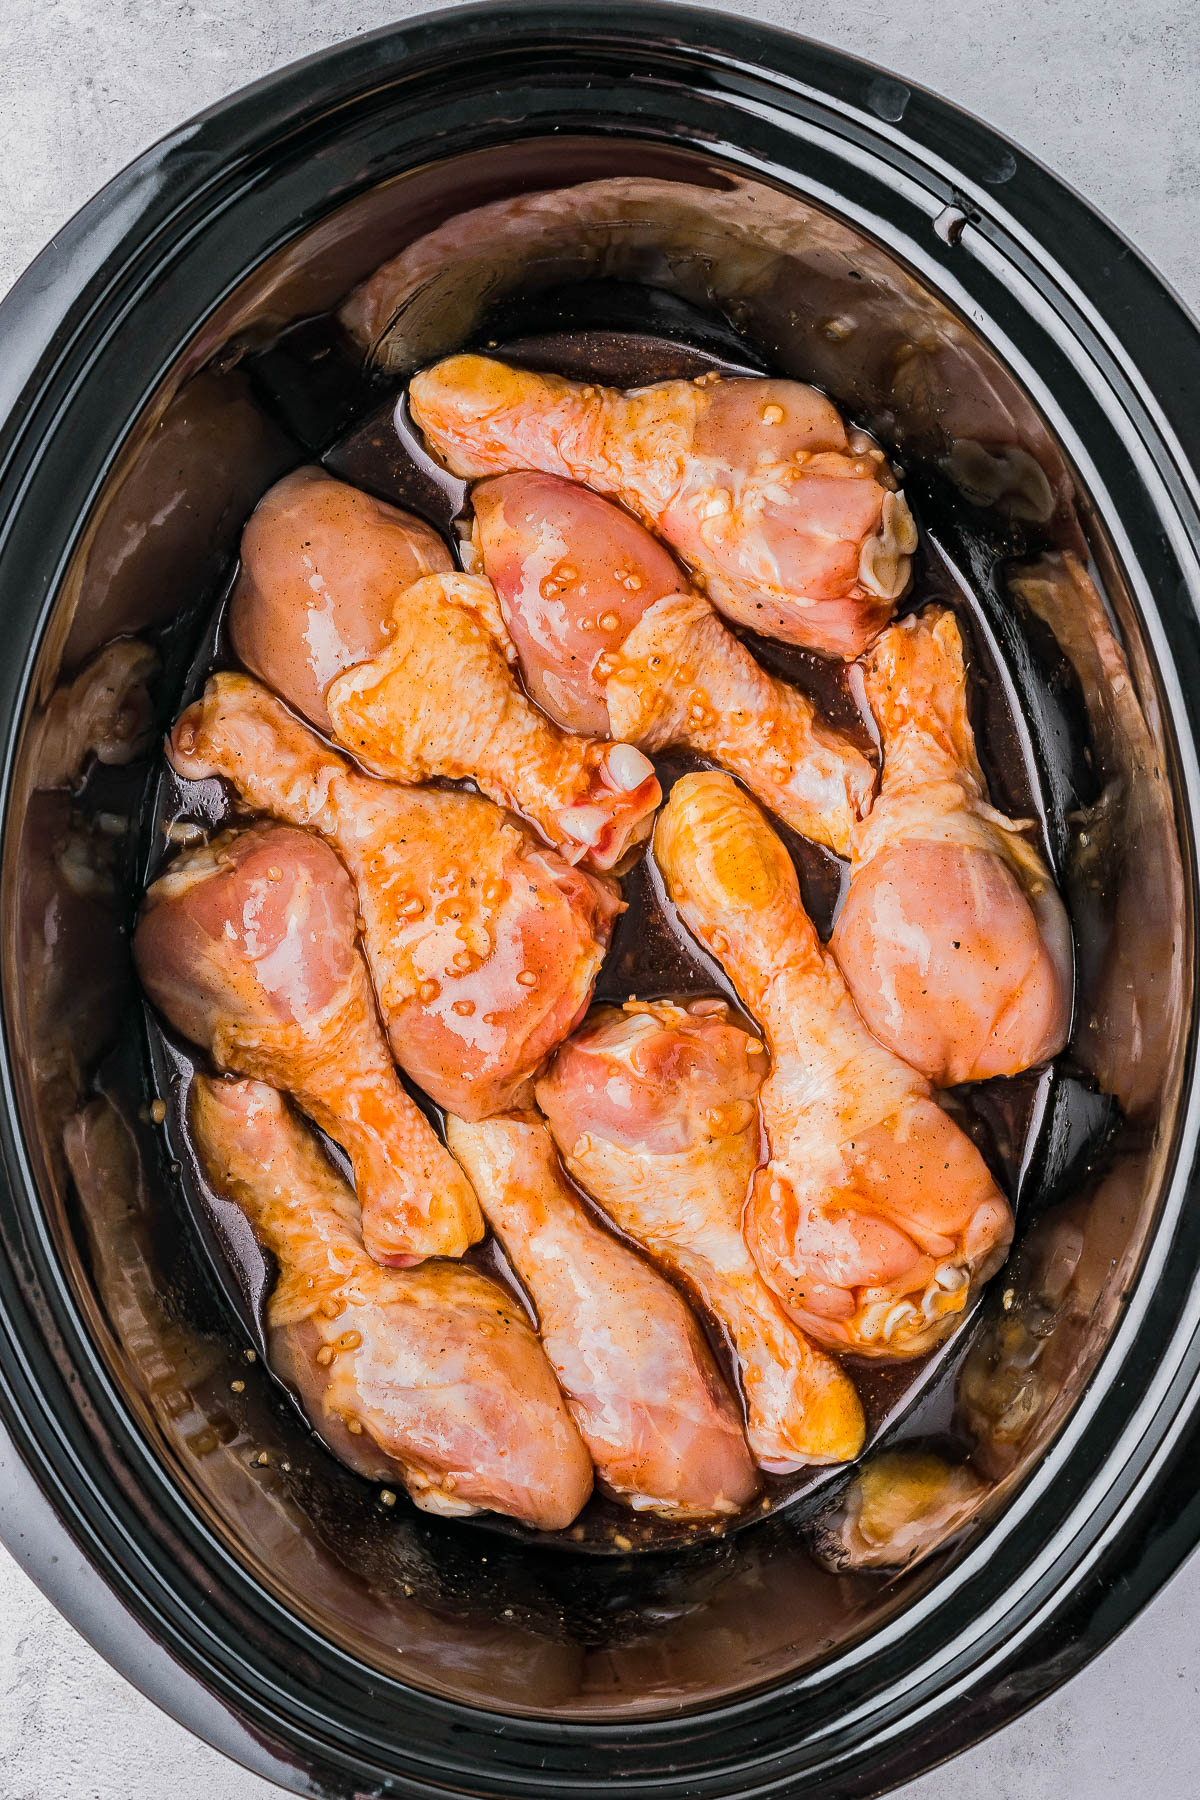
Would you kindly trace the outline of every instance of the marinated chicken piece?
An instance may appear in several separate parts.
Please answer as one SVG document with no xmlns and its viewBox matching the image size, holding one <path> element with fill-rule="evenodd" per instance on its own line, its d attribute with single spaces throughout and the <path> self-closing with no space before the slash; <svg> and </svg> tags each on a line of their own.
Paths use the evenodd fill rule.
<svg viewBox="0 0 1200 1800">
<path fill-rule="evenodd" d="M 286 476 L 267 492 L 247 523 L 241 545 L 241 569 L 230 606 L 231 635 L 238 657 L 324 733 L 333 730 L 324 700 L 327 687 L 345 668 L 368 659 L 386 647 L 395 598 L 424 576 L 453 570 L 453 559 L 441 538 L 424 521 L 329 476 L 321 468 L 309 465 Z"/>
<path fill-rule="evenodd" d="M 865 1423 L 855 1388 L 831 1358 L 814 1349 L 786 1318 L 753 1264 L 741 1231 L 743 1203 L 759 1156 L 760 1135 L 756 1099 L 767 1061 L 760 1042 L 729 1021 L 724 1002 L 702 999 L 685 1008 L 669 1003 L 628 1003 L 624 1009 L 599 1009 L 558 1055 L 536 1092 L 569 1170 L 621 1230 L 679 1275 L 723 1328 L 739 1368 L 752 1452 L 763 1468 L 777 1472 L 851 1459 L 862 1447 Z"/>
<path fill-rule="evenodd" d="M 292 1421 L 278 1419 L 274 1383 L 248 1370 L 244 1396 L 230 1395 L 230 1347 L 179 1308 L 165 1278 L 161 1220 L 148 1186 L 142 1140 L 106 1097 L 92 1101 L 67 1124 L 63 1140 L 90 1252 L 89 1271 L 112 1332 L 126 1392 L 144 1402 L 166 1446 L 189 1469 L 204 1504 L 236 1523 L 243 1542 L 268 1545 L 276 1574 L 296 1591 L 319 1596 L 320 1606 L 350 1622 L 380 1672 L 411 1680 L 415 1670 L 470 1697 L 472 1679 L 486 1665 L 490 1702 L 521 1704 L 531 1691 L 551 1709 L 579 1692 L 581 1650 L 532 1633 L 498 1610 L 483 1631 L 478 1615 L 448 1616 L 436 1559 L 417 1533 L 385 1531 L 391 1580 L 376 1590 L 315 1531 L 304 1480 L 296 1481 L 285 1446 L 298 1435 Z M 397 1579 L 408 1590 L 398 1604 Z"/>
<path fill-rule="evenodd" d="M 594 1223 L 566 1181 L 551 1136 L 539 1115 L 528 1112 L 474 1124 L 448 1118 L 446 1141 L 473 1181 L 484 1212 L 535 1306 L 542 1342 L 604 1486 L 636 1508 L 678 1518 L 716 1516 L 735 1512 L 753 1496 L 757 1483 L 737 1411 L 720 1378 L 698 1324 L 678 1291 L 640 1256 Z"/>
<path fill-rule="evenodd" d="M 406 591 L 392 615 L 396 629 L 385 652 L 341 674 L 325 695 L 337 739 L 374 773 L 414 783 L 435 777 L 472 778 L 492 799 L 528 817 L 567 860 L 608 870 L 648 835 L 661 792 L 650 761 L 630 744 L 596 744 L 562 732 L 524 697 L 510 665 L 511 650 L 490 584 L 475 576 L 457 574 L 428 577 Z"/>
<path fill-rule="evenodd" d="M 883 1451 L 868 1458 L 834 1508 L 817 1519 L 811 1527 L 814 1553 L 819 1563 L 837 1573 L 867 1569 L 902 1569 L 922 1560 L 943 1546 L 977 1514 L 990 1488 L 969 1465 L 950 1462 L 934 1451 L 914 1444 Z"/>
<path fill-rule="evenodd" d="M 191 1121 L 197 1149 L 214 1188 L 240 1206 L 280 1268 L 266 1316 L 272 1369 L 297 1392 L 311 1421 L 341 1460 L 370 1480 L 400 1479 L 421 1509 L 452 1517 L 490 1509 L 550 1531 L 566 1527 L 587 1500 L 592 1484 L 592 1466 L 538 1341 L 517 1304 L 496 1282 L 459 1263 L 434 1260 L 405 1272 L 384 1270 L 366 1253 L 355 1196 L 278 1093 L 258 1081 L 226 1081 L 198 1076 L 192 1090 Z"/>
<path fill-rule="evenodd" d="M 320 833 L 338 852 L 357 888 L 363 943 L 392 1052 L 400 1066 L 436 1103 L 473 1120 L 521 1103 L 533 1074 L 584 1013 L 621 903 L 614 881 L 572 868 L 506 812 L 476 794 L 403 787 L 364 776 L 314 734 L 262 685 L 239 673 L 221 673 L 211 678 L 201 699 L 180 716 L 167 753 L 177 773 L 192 779 L 223 775 L 250 808 Z"/>
<path fill-rule="evenodd" d="M 649 752 L 677 746 L 695 751 L 734 771 L 769 808 L 800 833 L 847 856 L 854 826 L 869 806 L 876 776 L 870 762 L 844 735 L 818 718 L 808 697 L 767 673 L 688 582 L 670 555 L 633 516 L 588 488 L 553 475 L 524 471 L 483 481 L 473 492 L 475 552 L 494 587 L 530 693 L 551 716 L 569 729 L 622 738 Z"/>
<path fill-rule="evenodd" d="M 334 852 L 316 836 L 283 825 L 270 825 L 228 835 L 178 857 L 148 891 L 133 943 L 137 969 L 146 992 L 175 1028 L 210 1051 L 217 1068 L 270 1081 L 284 1090 L 351 1158 L 367 1249 L 382 1263 L 405 1264 L 430 1255 L 458 1256 L 483 1234 L 483 1223 L 471 1186 L 398 1080 L 377 1017 L 367 971 L 356 942 L 356 904 L 352 883 Z"/>
<path fill-rule="evenodd" d="M 968 715 L 966 674 L 960 630 L 952 613 L 933 606 L 888 628 L 860 664 L 867 698 L 880 728 L 883 747 L 882 788 L 868 817 L 855 829 L 851 885 L 830 943 L 857 1006 L 876 1037 L 940 1087 L 1015 1073 L 1056 1055 L 1066 1041 L 1071 1019 L 1073 951 L 1067 915 L 1041 854 L 1023 831 L 991 806 Z"/>
<path fill-rule="evenodd" d="M 722 613 L 767 635 L 840 656 L 855 657 L 889 619 L 907 584 L 917 535 L 906 501 L 894 488 L 883 454 L 864 433 L 848 432 L 834 405 L 815 389 L 791 380 L 707 375 L 692 381 L 667 381 L 627 393 L 515 368 L 482 356 L 450 357 L 412 378 L 411 412 L 431 445 L 456 475 L 473 479 L 530 467 L 583 482 L 622 501 L 678 551 Z"/>
<path fill-rule="evenodd" d="M 446 569 L 412 578 L 410 572 L 436 556 L 427 528 L 317 471 L 304 471 L 272 489 L 250 522 L 243 546 L 243 576 L 233 610 L 233 641 L 251 669 L 376 774 L 416 784 L 433 778 L 472 779 L 489 797 L 527 817 L 570 862 L 608 869 L 645 836 L 661 794 L 649 761 L 630 745 L 597 745 L 562 732 L 528 702 L 510 666 L 515 657 L 489 583 Z"/>
<path fill-rule="evenodd" d="M 770 1160 L 755 1176 L 746 1217 L 747 1237 L 759 1268 L 800 1326 L 830 1345 L 868 1355 L 902 1357 L 925 1351 L 949 1332 L 973 1289 L 1000 1266 L 1012 1236 L 1011 1212 L 974 1145 L 931 1098 L 927 1082 L 871 1036 L 803 907 L 796 874 L 786 850 L 755 803 L 724 773 L 688 775 L 676 784 L 656 830 L 655 853 L 671 898 L 694 935 L 722 963 L 744 1003 L 764 1029 L 772 1064 L 760 1096 Z"/>
</svg>

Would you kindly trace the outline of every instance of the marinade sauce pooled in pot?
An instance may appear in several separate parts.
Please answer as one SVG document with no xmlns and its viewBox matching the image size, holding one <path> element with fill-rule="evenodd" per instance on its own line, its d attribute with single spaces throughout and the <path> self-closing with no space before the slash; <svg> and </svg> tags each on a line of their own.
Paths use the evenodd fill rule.
<svg viewBox="0 0 1200 1800">
<path fill-rule="evenodd" d="M 986 535 L 938 479 L 907 468 L 904 484 L 921 529 L 913 577 L 901 614 L 934 600 L 955 610 L 967 645 L 976 740 L 995 804 L 1011 817 L 1036 821 L 1043 854 L 1057 867 L 1064 841 L 1060 799 L 1074 787 L 1079 750 L 1057 696 L 1062 670 L 1046 667 L 1045 646 L 1019 642 L 1010 607 L 977 573 L 1025 547 Z M 468 488 L 431 458 L 410 418 L 404 394 L 375 386 L 349 357 L 332 320 L 313 320 L 246 362 L 260 399 L 328 472 L 428 521 L 456 554 L 470 523 Z M 484 333 L 481 348 L 511 363 L 621 388 L 705 373 L 762 374 L 768 372 L 730 328 L 663 298 L 663 332 L 645 330 L 657 310 L 654 294 L 597 282 L 533 300 L 516 334 L 513 305 Z M 1019 1218 L 1042 1198 L 1043 1172 L 1079 1158 L 1096 1132 L 1095 1098 L 1058 1063 L 1044 1068 L 947 1092 L 943 1102 L 978 1146 Z M 192 1147 L 187 1125 L 190 1081 L 203 1060 L 147 1009 L 155 1089 L 167 1106 L 164 1125 L 190 1214 L 242 1342 L 265 1358 L 265 1305 L 275 1273 L 238 1207 L 211 1191 Z M 597 1002 L 721 996 L 752 1031 L 724 972 L 679 922 L 648 849 L 621 879 L 626 909 L 620 917 L 594 994 Z M 867 1444 L 953 1436 L 953 1372 L 973 1332 L 969 1315 L 942 1347 L 901 1363 L 844 1357 L 867 1414 Z M 665 1548 L 717 1535 L 785 1506 L 811 1512 L 847 1477 L 844 1465 L 763 1478 L 762 1492 L 740 1518 L 709 1523 L 668 1522 L 597 1494 L 567 1533 L 541 1535 L 541 1541 L 591 1551 Z M 164 762 L 148 825 L 144 878 L 153 880 L 175 848 L 247 819 L 221 781 L 182 782 Z M 874 757 L 873 734 L 839 662 L 735 628 L 767 670 L 811 695 L 821 713 Z M 828 938 L 846 889 L 848 865 L 773 820 L 797 867 L 804 903 L 822 938 Z M 225 624 L 234 569 L 223 601 L 205 625 L 175 710 L 197 697 L 212 672 L 236 665 Z M 534 1309 L 491 1233 L 467 1257 L 510 1289 L 534 1320 Z M 664 798 L 680 775 L 714 765 L 674 751 L 654 759 Z M 732 1392 L 739 1392 L 729 1345 L 700 1315 Z M 526 1538 L 539 1535 L 492 1513 L 464 1522 Z M 411 1092 L 441 1132 L 440 1110 L 414 1088 Z M 348 1175 L 345 1154 L 326 1138 L 330 1158 Z"/>
</svg>

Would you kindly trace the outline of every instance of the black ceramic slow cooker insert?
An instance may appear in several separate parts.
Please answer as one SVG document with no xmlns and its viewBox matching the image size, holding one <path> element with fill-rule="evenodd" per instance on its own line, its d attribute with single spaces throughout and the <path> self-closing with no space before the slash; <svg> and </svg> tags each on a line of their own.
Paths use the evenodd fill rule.
<svg viewBox="0 0 1200 1800">
<path fill-rule="evenodd" d="M 873 1795 L 968 1743 L 1050 1690 L 1119 1629 L 1195 1543 L 1200 1224 L 1195 1207 L 1194 974 L 1200 336 L 1180 306 L 1117 234 L 1024 154 L 941 101 L 836 52 L 735 19 L 675 6 L 461 7 L 330 50 L 235 96 L 149 151 L 62 231 L 0 309 L 0 593 L 3 599 L 3 1192 L 0 1207 L 0 1531 L 44 1589 L 121 1670 L 210 1741 L 297 1791 L 324 1796 Z M 1073 917 L 1077 1010 L 1068 1057 L 1020 1088 L 988 1083 L 991 1137 L 1018 1203 L 1015 1252 L 919 1401 L 893 1423 L 970 1453 L 987 1489 L 969 1525 L 904 1573 L 830 1573 L 812 1561 L 813 1512 L 797 1506 L 691 1547 L 605 1557 L 387 1507 L 312 1441 L 252 1347 L 154 1101 L 165 1075 L 129 971 L 129 930 L 158 842 L 157 744 L 132 762 L 96 761 L 83 718 L 66 730 L 71 684 L 115 639 L 144 641 L 156 727 L 174 717 L 257 497 L 284 470 L 318 457 L 380 489 L 379 437 L 410 369 L 454 348 L 593 331 L 635 353 L 638 337 L 815 381 L 901 460 L 925 530 L 927 568 L 972 597 L 977 667 L 1021 724 L 1014 752 Z M 467 211 L 475 221 L 363 360 L 335 324 L 344 295 L 385 259 Z"/>
</svg>

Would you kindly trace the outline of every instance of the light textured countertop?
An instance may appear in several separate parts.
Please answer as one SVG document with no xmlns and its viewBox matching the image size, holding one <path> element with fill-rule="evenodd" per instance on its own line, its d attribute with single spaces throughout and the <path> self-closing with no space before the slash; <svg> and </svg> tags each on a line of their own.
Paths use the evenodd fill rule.
<svg viewBox="0 0 1200 1800">
<path fill-rule="evenodd" d="M 1013 136 L 1096 202 L 1157 265 L 1193 308 L 1200 308 L 1200 9 L 1195 0 L 921 0 L 905 8 L 833 9 L 814 0 L 740 0 L 736 10 L 840 45 L 944 94 Z M 0 291 L 4 290 L 61 223 L 107 179 L 157 136 L 239 85 L 338 39 L 429 9 L 397 0 L 172 0 L 0 0 Z M 1117 1800 L 1151 1791 L 1158 1800 L 1193 1800 L 1200 1791 L 1200 1562 L 1195 1558 L 1119 1641 L 1057 1695 L 971 1752 L 901 1790 L 904 1800 Z M 194 1740 L 109 1669 L 0 1550 L 0 1800 L 259 1800 L 278 1791 Z"/>
</svg>

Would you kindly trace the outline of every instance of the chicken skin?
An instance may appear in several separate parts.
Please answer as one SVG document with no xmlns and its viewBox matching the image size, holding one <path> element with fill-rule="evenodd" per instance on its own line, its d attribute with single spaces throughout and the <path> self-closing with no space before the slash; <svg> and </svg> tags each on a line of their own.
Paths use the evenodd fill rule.
<svg viewBox="0 0 1200 1800">
<path fill-rule="evenodd" d="M 566 1527 L 586 1502 L 592 1485 L 592 1466 L 541 1348 L 521 1310 L 499 1284 L 462 1264 L 433 1260 L 406 1272 L 384 1270 L 366 1254 L 355 1197 L 276 1090 L 254 1080 L 227 1081 L 198 1076 L 191 1094 L 191 1125 L 204 1168 L 216 1189 L 241 1207 L 280 1269 L 267 1312 L 271 1366 L 296 1392 L 312 1422 L 342 1461 L 370 1480 L 400 1480 L 421 1509 L 450 1517 L 492 1509 L 548 1531 Z"/>
<path fill-rule="evenodd" d="M 560 731 L 524 696 L 510 666 L 511 651 L 490 584 L 477 577 L 455 574 L 427 578 L 405 592 L 393 615 L 396 630 L 386 650 L 340 675 L 325 696 L 337 739 L 376 774 L 413 783 L 436 777 L 472 778 L 489 797 L 527 817 L 568 861 L 608 870 L 648 835 L 661 792 L 650 761 L 630 744 L 597 744 Z"/>
<path fill-rule="evenodd" d="M 760 1154 L 756 1098 L 768 1062 L 759 1041 L 729 1022 L 724 1002 L 703 999 L 685 1008 L 668 1003 L 629 1003 L 623 1010 L 600 1009 L 558 1054 L 536 1091 L 568 1169 L 625 1233 L 678 1274 L 723 1328 L 737 1363 L 743 1390 L 750 1447 L 761 1467 L 776 1472 L 853 1458 L 863 1446 L 864 1418 L 855 1388 L 833 1360 L 811 1346 L 785 1316 L 752 1262 L 740 1226 L 746 1193 Z"/>
<path fill-rule="evenodd" d="M 786 850 L 755 803 L 724 773 L 687 775 L 676 784 L 656 830 L 655 853 L 670 896 L 692 933 L 722 963 L 745 1005 L 763 1027 L 772 1060 L 760 1099 L 770 1161 L 756 1173 L 746 1216 L 747 1239 L 762 1273 L 803 1329 L 831 1345 L 868 1355 L 902 1357 L 925 1351 L 948 1333 L 972 1290 L 999 1267 L 1012 1236 L 1011 1212 L 974 1145 L 930 1096 L 927 1081 L 871 1036 L 803 907 L 796 874 Z"/>
<path fill-rule="evenodd" d="M 382 1263 L 407 1264 L 429 1255 L 458 1256 L 483 1234 L 483 1221 L 470 1184 L 399 1081 L 378 1021 L 369 978 L 357 944 L 354 887 L 335 853 L 319 838 L 287 826 L 269 825 L 222 837 L 178 857 L 149 889 L 133 942 L 137 969 L 148 996 L 178 1031 L 209 1049 L 217 1068 L 270 1081 L 289 1092 L 303 1111 L 346 1150 L 353 1168 L 367 1250 Z"/>
<path fill-rule="evenodd" d="M 271 489 L 250 522 L 243 545 L 243 575 L 232 609 L 232 638 L 248 667 L 376 774 L 413 784 L 436 778 L 473 779 L 486 795 L 528 818 L 568 861 L 607 870 L 647 835 L 661 793 L 649 761 L 629 744 L 599 745 L 561 731 L 527 700 L 511 668 L 515 656 L 489 583 L 445 568 L 410 579 L 410 571 L 434 558 L 427 528 L 312 469 Z"/>
<path fill-rule="evenodd" d="M 472 1180 L 487 1220 L 496 1232 L 537 1311 L 541 1339 L 604 1486 L 635 1508 L 679 1519 L 733 1514 L 753 1496 L 757 1483 L 737 1410 L 724 1387 L 700 1328 L 678 1291 L 639 1255 L 594 1223 L 562 1174 L 558 1155 L 544 1121 L 533 1111 L 473 1124 L 449 1118 L 446 1141 Z"/>
<path fill-rule="evenodd" d="M 1043 859 L 1028 837 L 991 806 L 968 714 L 962 639 L 953 613 L 933 606 L 892 626 L 879 638 L 860 665 L 867 698 L 879 726 L 883 747 L 882 786 L 873 808 L 854 833 L 852 881 L 830 943 L 855 1002 L 876 1038 L 941 1087 L 1016 1073 L 1056 1054 L 1066 1041 L 1071 1019 L 1073 950 L 1066 912 Z"/>
<path fill-rule="evenodd" d="M 453 559 L 439 535 L 418 518 L 331 477 L 318 467 L 306 466 L 284 477 L 267 492 L 247 523 L 241 543 L 241 568 L 230 606 L 230 629 L 236 653 L 245 666 L 272 686 L 324 734 L 333 730 L 325 704 L 325 690 L 344 669 L 385 649 L 395 597 L 424 577 L 453 570 Z"/>
<path fill-rule="evenodd" d="M 468 479 L 532 468 L 578 480 L 620 500 L 677 550 L 721 612 L 765 634 L 834 655 L 855 657 L 890 618 L 907 582 L 917 534 L 905 499 L 893 490 L 883 453 L 862 433 L 848 431 L 833 405 L 817 390 L 792 380 L 706 375 L 693 381 L 669 380 L 626 393 L 520 369 L 475 355 L 458 355 L 414 376 L 409 390 L 412 414 L 429 443 L 455 474 Z"/>
<path fill-rule="evenodd" d="M 587 1006 L 621 902 L 613 879 L 572 868 L 510 815 L 480 796 L 434 789 L 412 789 L 362 775 L 307 728 L 261 684 L 239 673 L 212 676 L 202 697 L 179 718 L 169 742 L 168 758 L 178 773 L 193 780 L 222 775 L 251 809 L 317 832 L 338 851 L 356 886 L 363 942 L 392 1053 L 405 1072 L 438 1104 L 474 1121 L 527 1099 L 529 1078 L 578 1021 Z"/>
<path fill-rule="evenodd" d="M 677 746 L 699 752 L 737 773 L 768 807 L 800 833 L 848 856 L 854 827 L 869 805 L 876 776 L 866 757 L 842 734 L 817 718 L 812 702 L 794 687 L 769 675 L 688 582 L 664 547 L 631 514 L 587 488 L 554 475 L 522 471 L 485 480 L 474 489 L 474 550 L 494 587 L 529 690 L 544 710 L 568 729 L 623 738 L 650 752 Z"/>
</svg>

